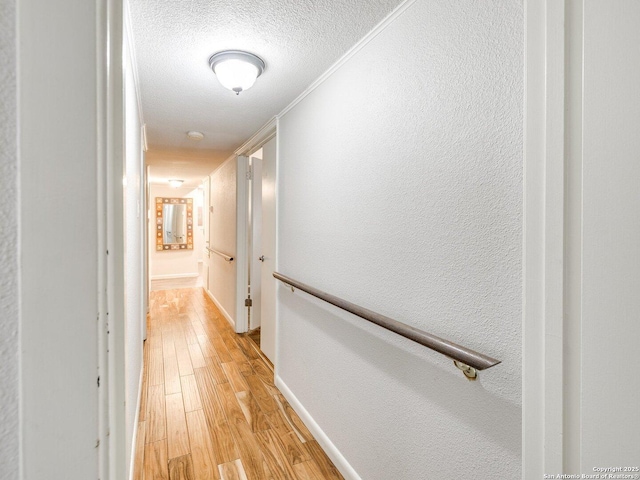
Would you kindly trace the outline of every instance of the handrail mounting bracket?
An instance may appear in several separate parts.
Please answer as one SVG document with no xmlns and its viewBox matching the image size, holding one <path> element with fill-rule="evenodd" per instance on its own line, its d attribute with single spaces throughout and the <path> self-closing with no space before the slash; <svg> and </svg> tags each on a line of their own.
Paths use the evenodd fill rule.
<svg viewBox="0 0 640 480">
<path fill-rule="evenodd" d="M 478 373 L 476 369 L 470 366 L 456 360 L 453 360 L 454 365 L 460 370 L 461 370 L 467 379 L 471 381 L 475 381 L 478 377 Z"/>
</svg>

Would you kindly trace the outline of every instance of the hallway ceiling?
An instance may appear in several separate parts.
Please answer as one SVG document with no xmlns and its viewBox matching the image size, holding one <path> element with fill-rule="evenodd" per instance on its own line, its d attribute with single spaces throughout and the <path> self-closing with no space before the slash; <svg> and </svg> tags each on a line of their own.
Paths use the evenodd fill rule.
<svg viewBox="0 0 640 480">
<path fill-rule="evenodd" d="M 228 157 L 267 121 L 283 109 L 399 4 L 399 0 L 130 0 L 131 21 L 144 120 L 147 125 L 147 136 L 150 152 L 191 151 L 211 159 L 212 169 Z M 260 56 L 266 63 L 266 69 L 253 87 L 238 96 L 221 86 L 208 65 L 208 58 L 214 53 L 229 49 L 245 50 Z M 198 143 L 188 139 L 186 133 L 191 130 L 202 131 L 206 137 Z M 163 169 L 162 161 L 154 160 L 155 175 Z"/>
</svg>

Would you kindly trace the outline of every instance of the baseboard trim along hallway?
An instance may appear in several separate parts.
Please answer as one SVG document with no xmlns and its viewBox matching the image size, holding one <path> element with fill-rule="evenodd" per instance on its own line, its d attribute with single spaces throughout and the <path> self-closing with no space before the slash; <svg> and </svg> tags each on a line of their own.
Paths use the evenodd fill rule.
<svg viewBox="0 0 640 480">
<path fill-rule="evenodd" d="M 144 384 L 144 368 L 141 368 L 139 382 L 136 406 L 136 411 L 133 429 L 129 465 L 129 478 L 133 480 L 135 471 L 136 454 L 137 444 L 140 441 L 144 441 L 143 433 L 140 432 L 140 414 Z M 142 443 L 142 447 L 144 447 L 144 443 Z"/>
<path fill-rule="evenodd" d="M 326 454 L 340 471 L 346 480 L 362 480 L 355 470 L 328 437 L 309 413 L 303 406 L 297 398 L 280 377 L 276 375 L 275 380 L 275 385 L 301 419 Z"/>
<path fill-rule="evenodd" d="M 221 304 L 215 297 L 212 293 L 205 289 L 204 289 L 207 295 L 213 302 L 220 312 L 227 320 L 231 326 L 235 329 L 235 321 L 231 316 L 224 308 Z"/>
</svg>

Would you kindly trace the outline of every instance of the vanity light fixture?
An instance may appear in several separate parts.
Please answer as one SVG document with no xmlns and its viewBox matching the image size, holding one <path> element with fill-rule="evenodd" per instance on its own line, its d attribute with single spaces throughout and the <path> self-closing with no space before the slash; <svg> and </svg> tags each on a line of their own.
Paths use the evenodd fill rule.
<svg viewBox="0 0 640 480">
<path fill-rule="evenodd" d="M 236 50 L 227 50 L 212 55 L 209 59 L 209 65 L 216 75 L 220 83 L 225 87 L 233 91 L 238 95 L 242 91 L 249 89 L 255 82 L 265 69 L 265 65 L 264 61 L 255 55 L 247 52 Z"/>
<path fill-rule="evenodd" d="M 169 180 L 168 181 L 169 185 L 174 188 L 178 188 L 182 185 L 184 181 L 182 180 L 175 179 L 171 179 Z"/>
<path fill-rule="evenodd" d="M 202 132 L 196 131 L 190 131 L 188 132 L 187 133 L 187 137 L 191 140 L 195 141 L 199 141 L 203 139 L 204 138 L 204 134 Z"/>
</svg>

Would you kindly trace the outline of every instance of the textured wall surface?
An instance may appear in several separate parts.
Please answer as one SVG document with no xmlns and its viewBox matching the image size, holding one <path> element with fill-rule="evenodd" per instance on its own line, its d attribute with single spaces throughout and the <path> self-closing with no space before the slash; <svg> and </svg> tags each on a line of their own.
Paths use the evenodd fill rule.
<svg viewBox="0 0 640 480">
<path fill-rule="evenodd" d="M 279 121 L 278 271 L 363 306 L 500 359 L 504 363 L 481 374 L 477 382 L 468 382 L 448 359 L 303 294 L 278 287 L 278 369 L 281 378 L 362 479 L 483 478 L 520 478 L 521 465 L 521 366 L 523 14 L 520 1 L 418 0 Z"/>
<path fill-rule="evenodd" d="M 17 146 L 16 65 L 16 0 L 0 0 L 0 82 L 0 203 L 3 207 L 0 211 L 0 232 L 4 233 L 0 246 L 0 328 L 0 478 L 18 478 L 19 471 L 19 354 L 18 243 L 18 166 Z"/>
<path fill-rule="evenodd" d="M 210 176 L 211 182 L 210 206 L 214 209 L 210 214 L 210 247 L 230 256 L 236 257 L 236 223 L 237 160 L 233 159 L 225 163 Z M 236 317 L 236 269 L 237 262 L 228 262 L 218 255 L 211 254 L 209 260 L 209 290 L 234 321 Z"/>
</svg>

